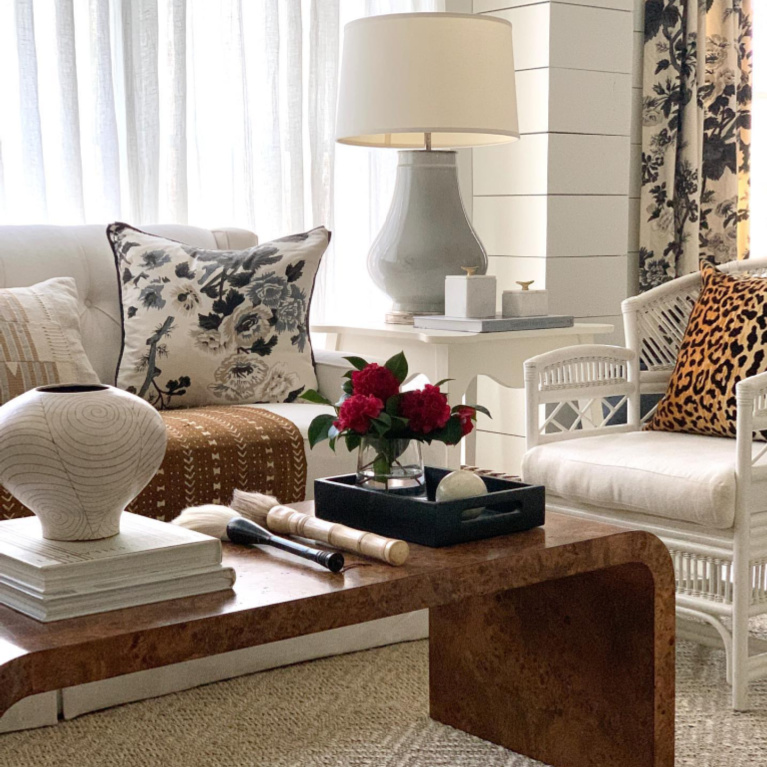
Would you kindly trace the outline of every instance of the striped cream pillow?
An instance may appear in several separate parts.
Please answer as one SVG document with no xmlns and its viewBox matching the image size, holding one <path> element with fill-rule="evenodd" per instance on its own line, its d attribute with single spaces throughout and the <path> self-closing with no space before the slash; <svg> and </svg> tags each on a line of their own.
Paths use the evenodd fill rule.
<svg viewBox="0 0 767 767">
<path fill-rule="evenodd" d="M 73 278 L 61 277 L 48 280 L 29 287 L 0 289 L 0 404 L 4 404 L 15 397 L 38 386 L 59 383 L 96 384 L 99 379 L 85 353 L 81 338 L 77 288 Z"/>
</svg>

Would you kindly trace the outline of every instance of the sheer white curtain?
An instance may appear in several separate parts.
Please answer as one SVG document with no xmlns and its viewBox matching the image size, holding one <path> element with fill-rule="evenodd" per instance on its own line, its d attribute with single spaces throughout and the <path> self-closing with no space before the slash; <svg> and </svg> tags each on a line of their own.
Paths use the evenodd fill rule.
<svg viewBox="0 0 767 767">
<path fill-rule="evenodd" d="M 392 301 L 374 286 L 369 277 L 366 264 L 368 250 L 383 223 L 391 202 L 397 163 L 397 151 L 391 150 L 369 149 L 338 144 L 335 148 L 334 235 L 330 253 L 324 261 L 317 283 L 317 300 L 313 306 L 313 320 L 334 323 L 362 320 L 381 322 Z M 444 0 L 353 0 L 341 3 L 341 25 L 363 16 L 408 12 L 423 12 L 444 10 Z"/>
<path fill-rule="evenodd" d="M 334 121 L 343 24 L 358 16 L 382 13 L 437 10 L 443 0 L 0 0 L 0 223 L 104 223 L 118 218 L 138 225 L 157 221 L 251 228 L 264 240 L 324 223 L 335 232 L 332 247 L 319 280 L 315 316 L 333 319 L 379 315 L 386 303 L 369 282 L 365 268 L 366 252 L 385 215 L 391 193 L 396 154 L 335 146 Z"/>
<path fill-rule="evenodd" d="M 0 151 L 2 159 L 0 222 L 63 223 L 100 222 L 121 218 L 134 222 L 187 222 L 205 226 L 229 224 L 252 228 L 268 239 L 329 219 L 331 198 L 327 187 L 333 152 L 333 132 L 339 37 L 339 0 L 4 0 L 0 5 Z"/>
</svg>

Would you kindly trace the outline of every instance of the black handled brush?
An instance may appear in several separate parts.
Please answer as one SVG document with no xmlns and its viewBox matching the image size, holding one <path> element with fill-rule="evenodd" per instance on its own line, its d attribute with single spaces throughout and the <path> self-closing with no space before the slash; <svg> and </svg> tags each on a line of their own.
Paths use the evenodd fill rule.
<svg viewBox="0 0 767 767">
<path fill-rule="evenodd" d="M 340 572 L 344 565 L 344 556 L 339 552 L 330 552 L 317 549 L 275 535 L 260 525 L 242 517 L 228 507 L 211 504 L 186 509 L 171 523 L 241 545 L 268 545 L 317 563 L 334 573 Z"/>
</svg>

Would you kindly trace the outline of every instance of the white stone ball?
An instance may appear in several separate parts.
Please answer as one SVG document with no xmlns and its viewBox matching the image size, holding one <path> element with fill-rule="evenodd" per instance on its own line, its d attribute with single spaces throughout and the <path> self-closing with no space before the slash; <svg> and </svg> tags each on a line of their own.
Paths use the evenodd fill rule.
<svg viewBox="0 0 767 767">
<path fill-rule="evenodd" d="M 435 498 L 437 502 L 444 501 L 450 501 L 477 496 L 486 495 L 488 491 L 482 478 L 474 472 L 466 470 L 456 470 L 445 476 L 440 482 L 436 490 Z M 484 507 L 466 509 L 462 514 L 462 519 L 472 519 L 478 516 L 484 511 Z"/>
</svg>

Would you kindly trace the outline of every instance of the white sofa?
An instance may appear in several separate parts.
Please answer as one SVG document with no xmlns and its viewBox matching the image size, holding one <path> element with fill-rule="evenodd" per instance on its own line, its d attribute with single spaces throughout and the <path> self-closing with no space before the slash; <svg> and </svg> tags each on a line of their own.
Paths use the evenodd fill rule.
<svg viewBox="0 0 767 767">
<path fill-rule="evenodd" d="M 88 226 L 0 226 L 0 288 L 27 286 L 53 277 L 68 276 L 76 280 L 82 307 L 80 319 L 84 349 L 103 383 L 113 384 L 121 343 L 121 317 L 117 276 L 113 255 L 105 234 L 105 226 L 92 225 Z M 258 243 L 255 233 L 240 229 L 207 230 L 190 226 L 170 225 L 144 226 L 146 231 L 171 238 L 198 247 L 217 249 L 245 249 Z M 316 478 L 354 470 L 354 456 L 340 450 L 334 455 L 325 444 L 310 451 L 307 442 L 307 498 L 313 498 L 313 483 Z M 320 388 L 332 398 L 341 391 L 342 373 L 349 368 L 339 353 L 319 351 L 315 353 Z M 258 405 L 275 412 L 294 422 L 305 439 L 310 421 L 325 407 L 306 403 Z"/>
<path fill-rule="evenodd" d="M 61 715 L 66 718 L 116 704 L 154 696 L 274 666 L 426 636 L 425 614 L 413 614 L 320 634 L 128 676 L 36 696 L 21 701 L 0 720 L 0 732 L 55 723 Z M 0 226 L 0 288 L 26 286 L 57 276 L 74 277 L 82 304 L 81 325 L 84 348 L 102 382 L 113 384 L 122 334 L 118 282 L 113 256 L 102 225 L 85 226 Z M 216 249 L 244 249 L 258 243 L 256 234 L 242 229 L 209 230 L 181 225 L 144 226 L 144 230 L 195 246 Z M 341 450 L 334 454 L 325 444 L 311 451 L 306 442 L 307 470 L 307 498 L 313 497 L 313 481 L 318 477 L 353 471 L 356 457 Z M 340 353 L 315 350 L 319 388 L 331 398 L 340 392 L 343 372 L 349 368 Z M 325 407 L 306 403 L 258 405 L 274 411 L 295 423 L 306 441 L 309 422 Z"/>
</svg>

